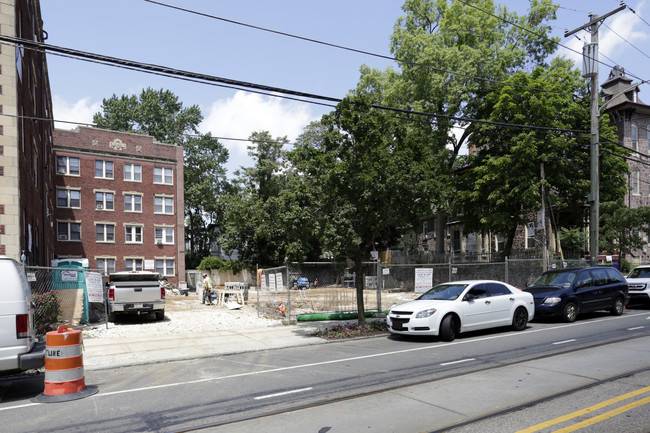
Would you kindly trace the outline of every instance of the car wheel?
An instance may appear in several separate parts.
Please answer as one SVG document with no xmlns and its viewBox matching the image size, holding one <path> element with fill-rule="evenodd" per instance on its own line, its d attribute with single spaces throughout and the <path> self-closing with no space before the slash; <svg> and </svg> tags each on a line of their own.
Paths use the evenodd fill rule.
<svg viewBox="0 0 650 433">
<path fill-rule="evenodd" d="M 528 311 L 523 307 L 518 307 L 515 312 L 513 316 L 512 327 L 515 331 L 520 331 L 525 329 L 527 325 L 528 321 Z"/>
<path fill-rule="evenodd" d="M 447 341 L 453 341 L 456 337 L 458 325 L 457 319 L 451 314 L 444 317 L 440 325 L 439 335 L 442 340 Z"/>
<path fill-rule="evenodd" d="M 162 311 L 156 311 L 155 314 L 156 320 L 161 321 L 164 319 L 164 310 L 160 310 Z"/>
<path fill-rule="evenodd" d="M 610 311 L 612 315 L 618 316 L 622 315 L 622 314 L 624 310 L 624 303 L 622 298 L 618 297 L 614 300 L 614 302 Z"/>
<path fill-rule="evenodd" d="M 565 306 L 563 312 L 563 318 L 565 322 L 573 322 L 576 320 L 578 313 L 578 307 L 575 302 L 568 302 Z"/>
</svg>

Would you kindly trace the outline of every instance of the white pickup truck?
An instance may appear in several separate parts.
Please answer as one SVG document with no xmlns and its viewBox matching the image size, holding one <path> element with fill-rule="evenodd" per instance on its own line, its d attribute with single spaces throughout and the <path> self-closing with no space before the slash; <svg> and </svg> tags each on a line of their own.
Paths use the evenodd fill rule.
<svg viewBox="0 0 650 433">
<path fill-rule="evenodd" d="M 114 321 L 117 314 L 145 314 L 154 313 L 157 320 L 164 320 L 165 298 L 165 289 L 162 283 L 160 274 L 155 272 L 141 271 L 127 271 L 125 272 L 118 272 L 109 274 L 108 301 L 108 321 Z"/>
</svg>

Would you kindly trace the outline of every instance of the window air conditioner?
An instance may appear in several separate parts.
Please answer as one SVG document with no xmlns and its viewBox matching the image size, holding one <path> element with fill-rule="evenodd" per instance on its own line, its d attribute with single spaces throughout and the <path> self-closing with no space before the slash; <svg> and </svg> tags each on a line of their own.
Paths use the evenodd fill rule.
<svg viewBox="0 0 650 433">
<path fill-rule="evenodd" d="M 157 239 L 156 241 L 156 245 L 162 245 L 163 243 L 161 239 Z"/>
<path fill-rule="evenodd" d="M 59 236 L 58 234 L 58 240 L 68 240 L 68 235 L 64 234 L 60 234 Z"/>
<path fill-rule="evenodd" d="M 97 210 L 103 210 L 103 205 L 101 204 L 97 204 L 96 207 Z"/>
</svg>

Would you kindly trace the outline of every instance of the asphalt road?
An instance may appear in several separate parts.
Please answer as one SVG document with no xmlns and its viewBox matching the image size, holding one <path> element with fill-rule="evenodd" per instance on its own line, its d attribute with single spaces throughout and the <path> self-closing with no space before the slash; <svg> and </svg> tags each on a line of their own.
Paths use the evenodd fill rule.
<svg viewBox="0 0 650 433">
<path fill-rule="evenodd" d="M 650 368 L 650 309 L 628 309 L 620 318 L 601 313 L 582 317 L 577 323 L 533 322 L 523 333 L 503 329 L 466 334 L 449 344 L 433 339 L 382 337 L 311 346 L 88 372 L 85 382 L 99 386 L 101 391 L 93 397 L 62 403 L 36 404 L 30 399 L 42 391 L 42 378 L 25 379 L 11 383 L 0 381 L 0 408 L 4 431 L 19 432 L 50 431 L 101 431 L 110 432 L 202 430 L 236 432 L 326 432 L 387 431 L 408 432 L 431 431 L 475 419 L 567 390 L 575 389 L 616 375 Z M 545 421 L 561 415 L 560 411 L 550 408 L 542 410 Z M 636 409 L 647 414 L 649 404 Z"/>
</svg>

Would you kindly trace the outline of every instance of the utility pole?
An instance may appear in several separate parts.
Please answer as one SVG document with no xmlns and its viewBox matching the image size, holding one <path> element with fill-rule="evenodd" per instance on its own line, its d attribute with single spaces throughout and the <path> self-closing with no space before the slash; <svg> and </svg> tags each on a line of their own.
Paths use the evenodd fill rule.
<svg viewBox="0 0 650 433">
<path fill-rule="evenodd" d="M 600 26 L 605 19 L 625 9 L 626 4 L 622 1 L 620 7 L 601 16 L 589 14 L 589 22 L 574 30 L 565 32 L 564 36 L 567 37 L 581 30 L 589 30 L 591 34 L 591 43 L 583 46 L 583 77 L 591 77 L 591 123 L 590 130 L 591 134 L 590 161 L 591 187 L 588 199 L 590 203 L 590 223 L 589 230 L 590 264 L 594 267 L 597 263 L 599 251 L 598 245 L 599 233 L 599 117 L 598 50 L 598 31 Z"/>
</svg>

